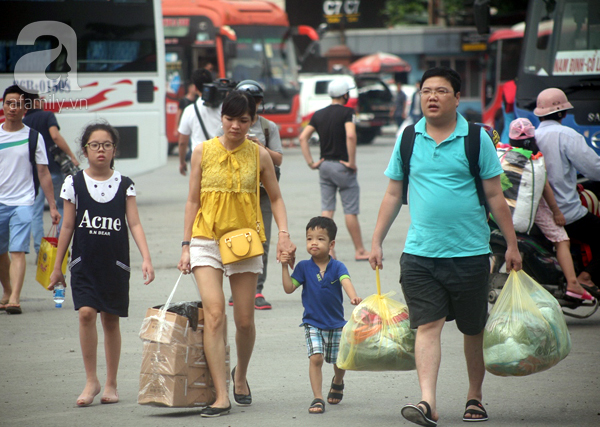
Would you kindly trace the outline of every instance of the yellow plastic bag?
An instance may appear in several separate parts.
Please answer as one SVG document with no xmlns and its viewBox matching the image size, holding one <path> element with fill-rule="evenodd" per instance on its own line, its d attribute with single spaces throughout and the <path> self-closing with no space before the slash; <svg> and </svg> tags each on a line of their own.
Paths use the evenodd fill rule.
<svg viewBox="0 0 600 427">
<path fill-rule="evenodd" d="M 518 272 L 512 271 L 499 297 L 488 318 L 484 332 L 483 353 L 486 370 L 494 375 L 503 376 L 523 376 L 547 370 L 558 363 L 568 355 L 571 349 L 571 340 L 561 308 L 555 298 L 522 270 Z"/>
<path fill-rule="evenodd" d="M 57 254 L 57 247 L 58 239 L 56 236 L 56 226 L 53 225 L 48 234 L 50 235 L 54 234 L 54 236 L 43 237 L 38 254 L 38 259 L 36 275 L 36 280 L 47 290 L 50 283 L 50 277 L 53 270 Z M 61 268 L 63 274 L 66 273 L 69 252 L 67 249 Z"/>
<path fill-rule="evenodd" d="M 414 347 L 415 343 L 415 332 L 411 329 L 406 305 L 391 298 L 392 292 L 381 296 L 379 273 L 377 268 L 377 287 L 378 293 L 365 298 L 353 311 L 350 319 L 343 329 L 339 347 L 337 362 L 338 367 L 345 370 L 376 371 L 398 370 L 402 371 L 415 369 Z"/>
</svg>

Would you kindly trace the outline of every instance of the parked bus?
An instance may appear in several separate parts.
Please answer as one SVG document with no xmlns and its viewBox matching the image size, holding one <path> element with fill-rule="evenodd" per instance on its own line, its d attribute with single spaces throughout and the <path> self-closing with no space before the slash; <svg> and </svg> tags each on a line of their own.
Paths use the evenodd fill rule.
<svg viewBox="0 0 600 427">
<path fill-rule="evenodd" d="M 529 1 L 522 59 L 518 77 L 516 109 L 517 116 L 531 118 L 533 123 L 537 123 L 532 113 L 537 96 L 544 88 L 555 87 L 562 89 L 567 95 L 574 107 L 561 123 L 573 128 L 583 135 L 590 146 L 600 154 L 600 10 L 597 0 L 557 0 L 553 2 Z M 549 34 L 545 29 L 545 25 L 552 26 Z"/>
<path fill-rule="evenodd" d="M 504 122 L 505 112 L 503 108 L 505 85 L 510 86 L 517 76 L 518 70 L 518 60 L 520 56 L 524 32 L 521 24 L 520 29 L 516 26 L 511 29 L 502 29 L 494 32 L 488 39 L 488 47 L 485 56 L 485 70 L 483 78 L 483 88 L 481 92 L 482 102 L 482 121 L 486 124 L 492 126 L 501 134 L 505 125 L 510 125 Z"/>
<path fill-rule="evenodd" d="M 121 142 L 117 152 L 118 170 L 131 177 L 165 165 L 167 148 L 165 129 L 164 91 L 165 81 L 164 43 L 160 0 L 35 0 L 12 0 L 4 3 L 3 23 L 0 27 L 0 90 L 14 83 L 31 92 L 38 92 L 46 100 L 45 109 L 56 113 L 61 133 L 75 152 L 79 152 L 76 140 L 85 125 L 92 120 L 105 119 L 119 130 Z"/>
<path fill-rule="evenodd" d="M 163 0 L 163 20 L 165 36 L 167 69 L 167 135 L 170 143 L 175 144 L 178 139 L 176 117 L 178 101 L 185 93 L 182 83 L 189 81 L 192 72 L 208 62 L 213 65 L 215 78 L 224 78 L 238 82 L 245 79 L 255 80 L 263 85 L 265 99 L 263 115 L 277 124 L 282 138 L 293 138 L 298 136 L 301 122 L 299 108 L 297 62 L 287 15 L 281 8 L 268 1 L 204 0 L 190 0 L 184 3 L 179 0 Z M 316 31 L 307 31 L 308 27 L 303 27 L 300 31 L 313 39 L 318 37 Z"/>
<path fill-rule="evenodd" d="M 533 114 L 537 96 L 544 89 L 554 87 L 562 89 L 567 95 L 575 109 L 569 111 L 562 123 L 573 128 L 583 135 L 590 146 L 600 155 L 600 11 L 597 0 L 565 0 L 541 1 L 529 0 L 522 50 L 517 75 L 517 86 L 515 106 L 516 116 L 529 118 L 537 127 L 539 120 Z"/>
</svg>

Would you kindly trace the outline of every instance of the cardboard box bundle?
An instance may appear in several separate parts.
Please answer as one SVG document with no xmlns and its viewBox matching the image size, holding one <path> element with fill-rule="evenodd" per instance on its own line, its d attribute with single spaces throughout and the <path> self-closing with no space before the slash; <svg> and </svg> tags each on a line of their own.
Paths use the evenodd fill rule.
<svg viewBox="0 0 600 427">
<path fill-rule="evenodd" d="M 190 324 L 187 317 L 166 311 L 164 319 L 160 316 L 160 309 L 151 308 L 147 311 L 139 336 L 144 340 L 138 403 L 161 406 L 176 407 L 208 406 L 215 401 L 215 392 L 211 376 L 207 366 L 203 348 L 203 334 L 204 320 L 202 308 L 198 308 L 198 325 L 195 332 Z M 227 334 L 225 328 L 226 368 L 227 386 L 229 386 L 230 374 L 230 350 L 227 341 Z"/>
</svg>

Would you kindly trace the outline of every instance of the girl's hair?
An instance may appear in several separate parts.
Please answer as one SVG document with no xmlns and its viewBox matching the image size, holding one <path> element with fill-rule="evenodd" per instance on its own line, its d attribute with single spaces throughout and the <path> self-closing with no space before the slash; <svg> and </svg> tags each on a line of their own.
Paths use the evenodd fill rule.
<svg viewBox="0 0 600 427">
<path fill-rule="evenodd" d="M 110 136 L 114 145 L 113 151 L 116 151 L 119 143 L 119 135 L 117 130 L 106 121 L 98 121 L 100 122 L 89 123 L 84 129 L 79 141 L 80 146 L 83 153 L 87 153 L 87 147 L 85 147 L 88 143 L 92 133 L 96 131 L 103 131 L 107 132 Z M 110 168 L 114 170 L 114 157 L 110 164 Z"/>
<path fill-rule="evenodd" d="M 229 93 L 225 99 L 222 106 L 221 116 L 226 115 L 230 117 L 240 117 L 248 113 L 253 120 L 256 115 L 256 103 L 252 95 L 245 91 L 238 91 L 234 90 Z"/>
</svg>

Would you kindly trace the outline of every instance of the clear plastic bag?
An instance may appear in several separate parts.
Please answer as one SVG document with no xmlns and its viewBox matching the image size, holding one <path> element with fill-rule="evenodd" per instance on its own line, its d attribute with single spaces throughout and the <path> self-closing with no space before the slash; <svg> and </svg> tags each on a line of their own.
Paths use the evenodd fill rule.
<svg viewBox="0 0 600 427">
<path fill-rule="evenodd" d="M 558 363 L 568 355 L 571 349 L 571 340 L 563 314 L 556 299 L 522 270 L 518 272 L 512 271 L 487 321 L 484 333 L 483 352 L 486 370 L 494 375 L 503 376 L 523 376 L 547 370 Z"/>
<path fill-rule="evenodd" d="M 376 371 L 398 370 L 402 371 L 415 369 L 414 347 L 415 343 L 415 332 L 411 329 L 406 305 L 391 298 L 394 292 L 381 295 L 380 290 L 379 273 L 377 270 L 377 281 L 378 293 L 365 298 L 353 311 L 350 319 L 343 329 L 338 353 L 337 364 L 339 368 L 347 370 Z"/>
</svg>

